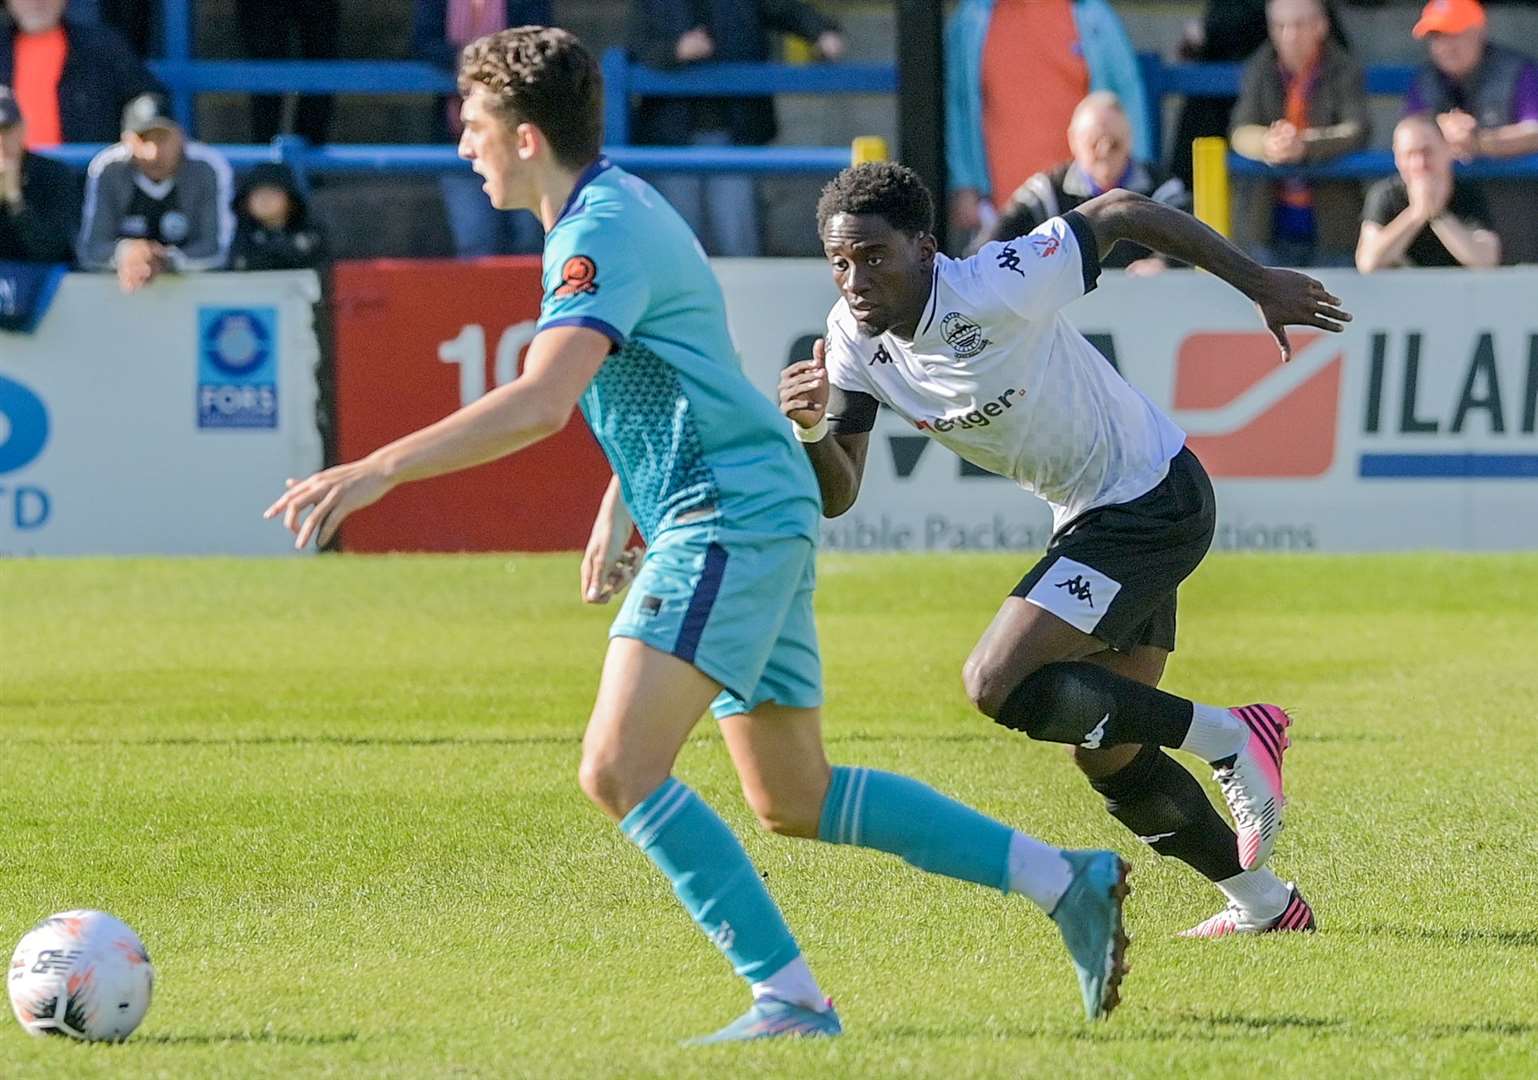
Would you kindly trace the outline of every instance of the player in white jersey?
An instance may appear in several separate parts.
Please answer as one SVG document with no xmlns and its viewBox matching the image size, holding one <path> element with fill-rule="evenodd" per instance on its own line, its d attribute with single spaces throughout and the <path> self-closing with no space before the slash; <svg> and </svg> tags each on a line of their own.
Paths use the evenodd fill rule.
<svg viewBox="0 0 1538 1080">
<path fill-rule="evenodd" d="M 1097 284 L 1100 254 L 1126 239 L 1211 272 L 1253 299 L 1287 360 L 1289 324 L 1338 331 L 1349 316 L 1319 282 L 1296 272 L 1262 267 L 1190 215 L 1122 190 L 1107 193 L 1013 241 L 988 243 L 973 257 L 956 260 L 939 253 L 932 235 L 933 201 L 917 174 L 900 165 L 881 163 L 847 169 L 826 187 L 818 206 L 819 232 L 841 294 L 812 358 L 785 369 L 779 399 L 816 469 L 826 516 L 838 516 L 855 503 L 877 408 L 883 405 L 974 464 L 1011 479 L 1051 504 L 1055 530 L 1046 552 L 1006 599 L 964 666 L 966 691 L 983 714 L 1037 739 L 1067 744 L 1111 814 L 1161 854 L 1184 860 L 1229 898 L 1224 910 L 1186 933 L 1192 937 L 1314 928 L 1313 913 L 1297 888 L 1264 867 L 1283 821 L 1282 763 L 1290 717 L 1272 704 L 1228 708 L 1195 703 L 1156 689 L 1175 643 L 1176 590 L 1209 550 L 1216 520 L 1212 487 L 1179 427 L 1126 381 L 1059 312 Z M 1164 750 L 1183 749 L 1210 763 L 1236 823 L 1230 830 L 1193 776 Z"/>
</svg>

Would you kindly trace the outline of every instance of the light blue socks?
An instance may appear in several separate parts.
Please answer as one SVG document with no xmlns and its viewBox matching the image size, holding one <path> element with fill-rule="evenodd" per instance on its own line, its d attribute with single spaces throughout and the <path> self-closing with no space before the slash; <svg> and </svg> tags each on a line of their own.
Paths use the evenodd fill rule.
<svg viewBox="0 0 1538 1080">
<path fill-rule="evenodd" d="M 819 838 L 827 842 L 861 846 L 891 853 L 926 871 L 991 887 L 1004 892 L 1011 892 L 1010 853 L 1013 830 L 913 779 L 877 770 L 839 766 L 832 769 L 832 777 L 819 822 Z"/>
<path fill-rule="evenodd" d="M 621 830 L 667 875 L 676 894 L 696 923 L 728 958 L 737 974 L 752 982 L 762 981 L 782 970 L 801 953 L 778 908 L 738 840 L 717 814 L 688 787 L 671 777 L 620 821 Z"/>
</svg>

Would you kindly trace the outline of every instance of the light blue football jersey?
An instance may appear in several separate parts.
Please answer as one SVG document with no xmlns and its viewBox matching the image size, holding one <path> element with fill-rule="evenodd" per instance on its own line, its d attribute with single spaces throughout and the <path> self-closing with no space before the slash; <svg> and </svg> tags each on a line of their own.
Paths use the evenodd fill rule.
<svg viewBox="0 0 1538 1080">
<path fill-rule="evenodd" d="M 615 347 L 582 397 L 579 407 L 621 482 L 624 499 L 648 543 L 680 520 L 769 535 L 817 536 L 821 499 L 809 461 L 776 407 L 746 379 L 728 332 L 722 292 L 690 227 L 650 185 L 601 158 L 585 171 L 546 239 L 543 260 L 543 300 L 539 329 L 582 325 L 607 335 Z"/>
</svg>

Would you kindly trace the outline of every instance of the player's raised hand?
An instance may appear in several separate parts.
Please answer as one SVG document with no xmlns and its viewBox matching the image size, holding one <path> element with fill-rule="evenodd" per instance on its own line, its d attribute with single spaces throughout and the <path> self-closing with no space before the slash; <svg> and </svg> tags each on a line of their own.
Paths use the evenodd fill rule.
<svg viewBox="0 0 1538 1080">
<path fill-rule="evenodd" d="M 296 534 L 295 547 L 300 550 L 313 539 L 320 548 L 330 541 L 345 518 L 353 512 L 374 503 L 389 491 L 392 485 L 367 458 L 325 470 L 300 481 L 286 480 L 286 492 L 266 510 L 263 516 L 268 519 L 281 515 L 284 526 Z M 301 518 L 307 508 L 309 513 Z"/>
<path fill-rule="evenodd" d="M 830 393 L 825 364 L 825 340 L 820 338 L 813 343 L 813 358 L 794 363 L 783 369 L 779 382 L 779 405 L 782 412 L 800 427 L 809 429 L 815 426 L 825 415 Z"/>
<path fill-rule="evenodd" d="M 1292 348 L 1286 332 L 1287 326 L 1306 326 L 1338 333 L 1353 317 L 1341 307 L 1341 300 L 1329 292 L 1322 283 L 1305 274 L 1278 268 L 1267 268 L 1262 285 L 1252 296 L 1267 327 L 1277 340 L 1284 363 L 1292 358 Z"/>
</svg>

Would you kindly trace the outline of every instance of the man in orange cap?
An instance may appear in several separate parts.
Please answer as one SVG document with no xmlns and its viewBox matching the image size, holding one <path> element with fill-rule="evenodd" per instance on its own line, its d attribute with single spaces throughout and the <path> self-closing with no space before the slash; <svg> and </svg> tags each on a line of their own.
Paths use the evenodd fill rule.
<svg viewBox="0 0 1538 1080">
<path fill-rule="evenodd" d="M 1406 100 L 1406 113 L 1432 115 L 1457 160 L 1466 161 L 1479 157 L 1508 157 L 1538 152 L 1538 65 L 1532 58 L 1489 40 L 1484 9 L 1477 0 L 1430 0 L 1412 31 L 1415 38 L 1427 41 L 1429 60 L 1417 73 Z M 1485 185 L 1490 209 L 1511 261 L 1538 260 L 1538 226 L 1528 220 L 1536 186 L 1530 181 L 1505 181 Z"/>
<path fill-rule="evenodd" d="M 1427 40 L 1430 61 L 1417 74 L 1406 101 L 1406 113 L 1433 113 L 1456 157 L 1466 161 L 1478 156 L 1503 157 L 1538 151 L 1538 66 L 1531 58 L 1488 40 L 1485 11 L 1477 0 L 1430 0 L 1413 30 L 1414 38 Z"/>
</svg>

